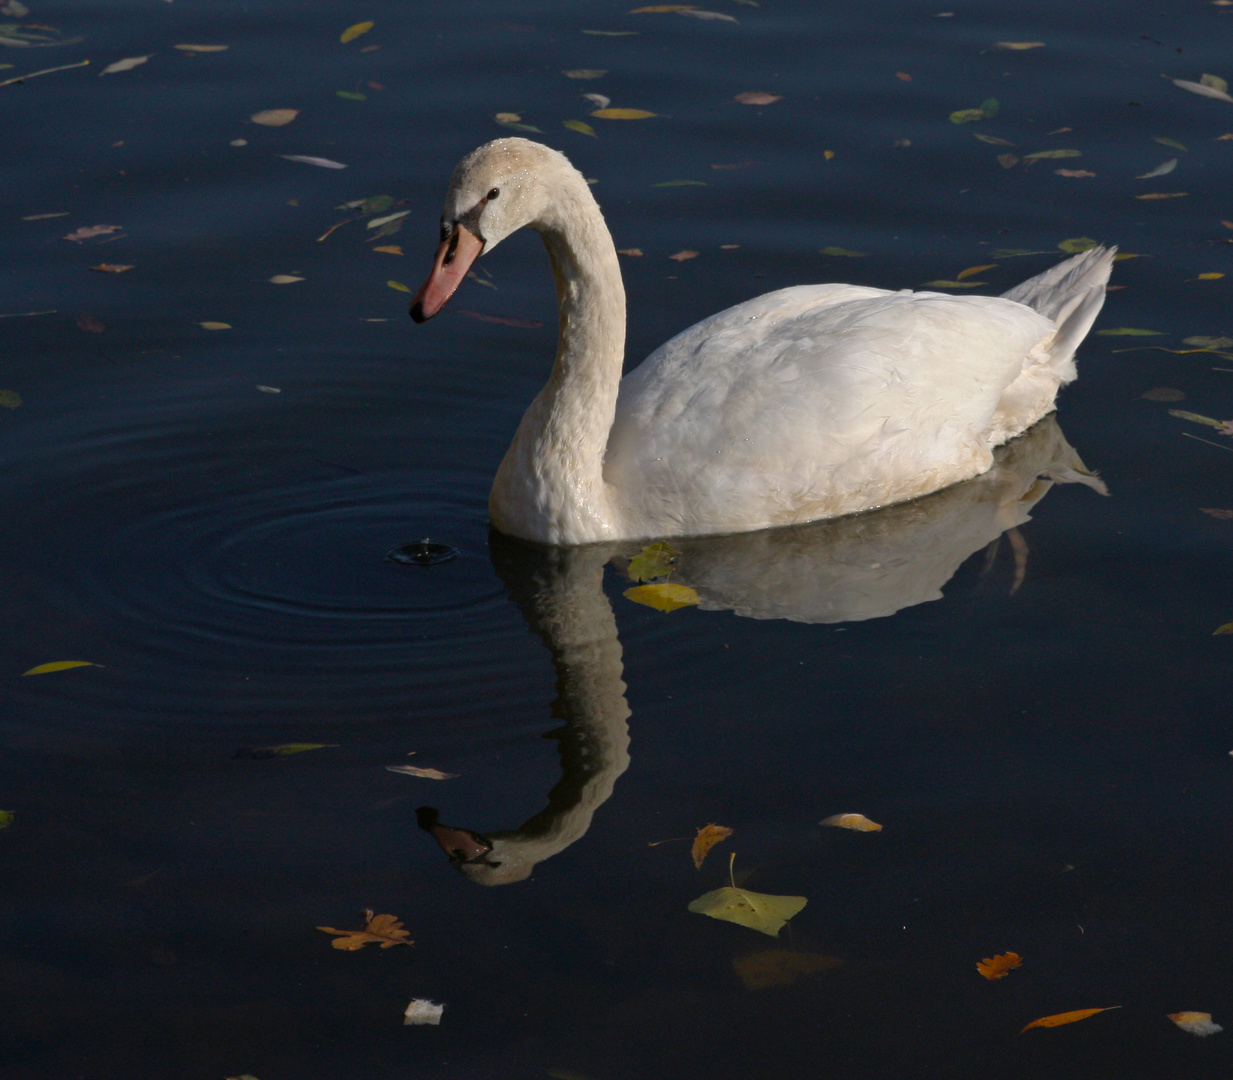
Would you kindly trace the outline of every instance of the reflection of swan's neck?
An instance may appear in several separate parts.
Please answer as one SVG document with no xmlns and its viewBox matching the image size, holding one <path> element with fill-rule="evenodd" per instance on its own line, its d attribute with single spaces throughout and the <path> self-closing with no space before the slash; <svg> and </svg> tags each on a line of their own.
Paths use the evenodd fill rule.
<svg viewBox="0 0 1233 1080">
<path fill-rule="evenodd" d="M 504 532 L 549 543 L 580 535 L 598 539 L 611 534 L 615 525 L 602 471 L 603 458 L 614 417 L 623 361 L 626 319 L 625 297 L 616 250 L 599 209 L 583 179 L 570 177 L 558 193 L 552 227 L 541 230 L 556 280 L 559 310 L 559 343 L 551 377 L 526 412 L 496 476 L 490 496 L 490 513 L 494 524 Z"/>
<path fill-rule="evenodd" d="M 535 864 L 566 848 L 588 831 L 594 811 L 611 796 L 614 783 L 629 766 L 628 708 L 622 676 L 622 652 L 612 609 L 602 589 L 603 568 L 608 552 L 594 547 L 554 551 L 529 597 L 522 598 L 525 615 L 552 651 L 557 677 L 557 698 L 552 712 L 566 723 L 550 736 L 560 741 L 562 778 L 549 793 L 547 806 L 516 830 L 485 834 L 494 847 L 479 860 L 461 864 L 462 871 L 479 884 L 501 884 L 526 878 Z"/>
</svg>

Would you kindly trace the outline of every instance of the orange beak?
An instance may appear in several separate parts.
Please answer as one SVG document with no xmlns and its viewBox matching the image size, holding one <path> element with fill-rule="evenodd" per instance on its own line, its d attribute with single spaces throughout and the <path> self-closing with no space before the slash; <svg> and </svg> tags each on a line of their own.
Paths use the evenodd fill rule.
<svg viewBox="0 0 1233 1080">
<path fill-rule="evenodd" d="M 440 311 L 456 290 L 484 248 L 485 242 L 460 223 L 455 225 L 451 234 L 438 248 L 431 273 L 412 300 L 409 313 L 415 322 L 423 323 Z"/>
</svg>

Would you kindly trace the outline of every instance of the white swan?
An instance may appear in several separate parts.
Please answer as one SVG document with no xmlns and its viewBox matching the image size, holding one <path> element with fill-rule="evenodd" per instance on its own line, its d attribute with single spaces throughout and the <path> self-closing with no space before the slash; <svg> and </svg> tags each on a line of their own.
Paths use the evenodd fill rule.
<svg viewBox="0 0 1233 1080">
<path fill-rule="evenodd" d="M 524 225 L 539 231 L 548 250 L 557 286 L 561 334 L 551 378 L 527 410 L 495 478 L 489 501 L 492 523 L 504 533 L 550 545 L 575 545 L 605 540 L 742 532 L 833 517 L 914 498 L 982 473 L 992 465 L 992 450 L 1052 411 L 1057 388 L 1075 378 L 1073 355 L 1101 308 L 1115 250 L 1099 247 L 1070 259 L 994 298 L 828 284 L 791 287 L 760 296 L 705 319 L 661 346 L 623 380 L 625 298 L 615 246 L 586 181 L 561 153 L 526 139 L 506 138 L 486 144 L 462 159 L 452 176 L 442 219 L 442 239 L 432 272 L 411 303 L 411 317 L 421 323 L 441 310 L 478 256 Z"/>
</svg>

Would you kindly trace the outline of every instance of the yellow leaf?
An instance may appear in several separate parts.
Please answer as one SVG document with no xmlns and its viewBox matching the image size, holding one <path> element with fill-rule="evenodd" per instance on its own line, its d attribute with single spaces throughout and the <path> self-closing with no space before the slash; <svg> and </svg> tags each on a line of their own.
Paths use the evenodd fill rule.
<svg viewBox="0 0 1233 1080">
<path fill-rule="evenodd" d="M 624 596 L 628 599 L 666 613 L 685 607 L 698 604 L 701 600 L 695 590 L 687 586 L 666 582 L 635 586 L 625 591 Z"/>
<path fill-rule="evenodd" d="M 287 274 L 278 274 L 273 276 L 269 280 L 270 283 L 279 284 L 287 284 L 299 282 L 305 280 L 303 277 Z"/>
<path fill-rule="evenodd" d="M 1222 625 L 1213 632 L 1213 636 L 1222 635 L 1233 635 L 1233 621 Z M 32 672 L 28 672 L 25 674 L 29 674 Z"/>
<path fill-rule="evenodd" d="M 349 27 L 341 34 L 339 39 L 341 43 L 348 43 L 371 30 L 374 25 L 374 21 L 365 21 L 353 25 Z"/>
<path fill-rule="evenodd" d="M 977 971 L 988 980 L 994 980 L 1003 978 L 1013 969 L 1021 966 L 1021 957 L 1013 951 L 982 960 L 976 964 Z"/>
<path fill-rule="evenodd" d="M 372 248 L 373 251 L 402 256 L 404 253 L 399 245 L 388 245 L 386 246 L 379 246 Z"/>
<path fill-rule="evenodd" d="M 224 322 L 210 321 L 203 321 L 198 324 L 205 329 L 213 331 L 232 329 L 231 325 Z"/>
<path fill-rule="evenodd" d="M 283 126 L 293 121 L 298 115 L 299 110 L 291 109 L 271 109 L 257 112 L 251 115 L 250 120 L 255 123 L 265 126 Z"/>
<path fill-rule="evenodd" d="M 571 130 L 593 137 L 597 137 L 595 132 L 592 126 L 580 120 L 568 119 L 563 121 L 563 126 Z"/>
<path fill-rule="evenodd" d="M 1212 1022 L 1211 1013 L 1191 1011 L 1184 1011 L 1172 1014 L 1167 1014 L 1169 1019 L 1175 1023 L 1179 1028 L 1197 1036 L 1203 1037 L 1223 1031 L 1222 1026 Z"/>
<path fill-rule="evenodd" d="M 654 117 L 659 115 L 649 111 L 630 108 L 606 108 L 594 111 L 590 115 L 603 119 L 626 120 L 633 120 Z"/>
<path fill-rule="evenodd" d="M 978 273 L 995 268 L 997 264 L 985 264 L 982 265 L 970 267 L 960 272 L 956 275 L 956 280 L 961 281 Z"/>
<path fill-rule="evenodd" d="M 688 905 L 689 911 L 725 921 L 730 921 L 777 938 L 783 926 L 807 904 L 806 897 L 761 894 L 731 887 L 722 887 L 698 898 Z"/>
<path fill-rule="evenodd" d="M 995 43 L 994 47 L 1000 50 L 1012 50 L 1017 51 L 1026 50 L 1039 47 L 1044 47 L 1044 42 L 1009 42 L 1001 41 Z"/>
<path fill-rule="evenodd" d="M 1035 1027 L 1054 1027 L 1073 1023 L 1110 1009 L 1120 1008 L 1120 1006 L 1102 1008 L 1082 1009 L 1053 1015 L 1040 1018 L 1026 1025 L 1020 1033 Z"/>
<path fill-rule="evenodd" d="M 831 150 L 824 150 L 823 153 L 824 159 L 829 161 L 835 156 L 835 152 Z"/>
<path fill-rule="evenodd" d="M 818 823 L 825 826 L 830 826 L 865 832 L 876 831 L 881 831 L 883 826 L 874 822 L 861 813 L 843 813 L 834 815 Z"/>
<path fill-rule="evenodd" d="M 1206 273 L 1202 273 L 1198 275 L 1198 280 L 1217 280 L 1222 278 L 1226 275 L 1221 272 L 1210 272 Z"/>
<path fill-rule="evenodd" d="M 11 811 L 6 811 L 0 810 L 0 829 L 6 828 L 11 825 L 16 815 Z"/>
<path fill-rule="evenodd" d="M 733 966 L 746 990 L 758 990 L 781 985 L 789 985 L 808 975 L 838 967 L 843 961 L 831 956 L 779 948 L 771 948 L 740 957 L 733 961 Z"/>
<path fill-rule="evenodd" d="M 178 44 L 173 47 L 186 52 L 195 53 L 207 53 L 218 52 L 227 50 L 230 46 L 224 45 L 186 44 Z"/>
<path fill-rule="evenodd" d="M 24 676 L 35 675 L 61 671 L 84 666 L 102 666 L 89 661 L 72 660 L 66 661 L 51 662 L 39 665 L 23 673 Z"/>
<path fill-rule="evenodd" d="M 1150 193 L 1133 196 L 1139 200 L 1158 200 L 1169 199 L 1188 196 L 1189 192 L 1175 192 L 1171 193 Z"/>
<path fill-rule="evenodd" d="M 1098 241 L 1089 237 L 1077 237 L 1064 240 L 1057 245 L 1058 249 L 1069 254 L 1077 254 L 1098 246 Z"/>
<path fill-rule="evenodd" d="M 693 843 L 691 853 L 696 868 L 700 869 L 706 856 L 715 845 L 732 834 L 733 829 L 711 823 L 699 829 Z"/>
<path fill-rule="evenodd" d="M 661 542 L 643 547 L 639 554 L 631 559 L 627 571 L 630 578 L 635 581 L 644 582 L 672 574 L 674 557 L 682 553 L 666 542 Z"/>
<path fill-rule="evenodd" d="M 400 282 L 392 280 L 388 280 L 386 285 L 392 289 L 406 293 L 410 293 L 411 291 L 409 287 Z"/>
</svg>

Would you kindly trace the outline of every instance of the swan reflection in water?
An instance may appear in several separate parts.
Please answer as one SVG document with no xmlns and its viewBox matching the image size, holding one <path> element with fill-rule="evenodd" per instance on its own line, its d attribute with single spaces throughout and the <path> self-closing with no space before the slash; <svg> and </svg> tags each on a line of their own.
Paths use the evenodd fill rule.
<svg viewBox="0 0 1233 1080">
<path fill-rule="evenodd" d="M 980 476 L 916 500 L 852 516 L 765 532 L 671 541 L 678 551 L 672 580 L 697 590 L 702 608 L 762 619 L 780 618 L 807 623 L 836 623 L 888 616 L 904 608 L 942 597 L 941 589 L 970 555 L 992 545 L 1030 519 L 1030 512 L 1055 483 L 1080 483 L 1105 495 L 1105 484 L 1087 470 L 1051 414 L 1023 435 L 998 449 L 994 467 Z M 526 879 L 536 865 L 580 839 L 629 763 L 629 731 L 621 648 L 614 613 L 602 586 L 605 565 L 637 554 L 638 543 L 616 542 L 569 548 L 538 548 L 492 533 L 491 548 L 494 567 L 529 624 L 550 650 L 557 676 L 554 712 L 565 724 L 550 736 L 559 740 L 562 775 L 544 809 L 513 830 L 482 832 L 443 823 L 435 809 L 421 806 L 416 816 L 421 827 L 432 834 L 457 868 L 477 884 L 498 885 Z"/>
</svg>

